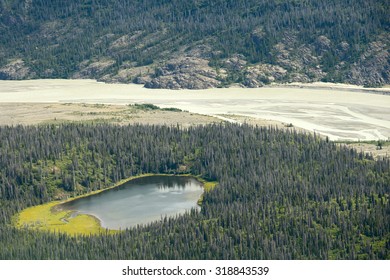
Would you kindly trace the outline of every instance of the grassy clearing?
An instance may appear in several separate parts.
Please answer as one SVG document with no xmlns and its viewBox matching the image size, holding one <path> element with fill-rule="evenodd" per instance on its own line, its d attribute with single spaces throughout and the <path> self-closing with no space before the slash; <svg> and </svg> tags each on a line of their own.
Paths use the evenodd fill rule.
<svg viewBox="0 0 390 280">
<path fill-rule="evenodd" d="M 108 233 L 112 234 L 118 232 L 118 230 L 111 230 L 101 227 L 100 221 L 95 217 L 91 215 L 81 214 L 74 215 L 74 211 L 66 210 L 61 210 L 59 206 L 64 203 L 99 193 L 114 188 L 134 179 L 150 176 L 174 176 L 169 174 L 143 174 L 138 176 L 134 176 L 120 181 L 111 187 L 101 190 L 94 191 L 89 193 L 61 201 L 55 201 L 25 209 L 19 213 L 14 218 L 14 225 L 18 228 L 25 228 L 33 230 L 40 230 L 52 232 L 59 232 L 71 235 L 84 235 Z M 196 178 L 203 184 L 205 192 L 211 191 L 217 184 L 217 182 L 209 182 L 198 177 Z M 198 201 L 198 205 L 201 205 L 203 200 L 203 194 Z M 193 176 L 189 174 L 181 175 L 182 176 Z"/>
</svg>

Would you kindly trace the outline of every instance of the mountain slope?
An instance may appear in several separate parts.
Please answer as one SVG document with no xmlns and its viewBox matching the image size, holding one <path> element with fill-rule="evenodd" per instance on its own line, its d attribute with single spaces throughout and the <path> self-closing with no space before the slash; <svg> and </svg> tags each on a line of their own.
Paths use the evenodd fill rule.
<svg viewBox="0 0 390 280">
<path fill-rule="evenodd" d="M 238 0 L 190 0 L 186 1 L 174 0 L 163 1 L 159 0 L 142 1 L 138 0 L 86 0 L 82 1 L 38 0 L 0 0 L 0 79 L 57 78 L 93 78 L 108 82 L 137 82 L 153 88 L 202 88 L 222 86 L 237 83 L 250 87 L 257 87 L 270 82 L 298 82 L 322 81 L 343 82 L 369 86 L 378 86 L 389 83 L 389 1 L 385 0 L 332 0 L 328 1 L 312 0 Z"/>
</svg>

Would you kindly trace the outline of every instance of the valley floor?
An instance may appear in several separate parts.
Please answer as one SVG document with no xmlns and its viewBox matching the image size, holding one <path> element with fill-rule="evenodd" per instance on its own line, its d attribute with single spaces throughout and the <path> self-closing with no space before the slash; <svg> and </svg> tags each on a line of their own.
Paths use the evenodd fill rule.
<svg viewBox="0 0 390 280">
<path fill-rule="evenodd" d="M 30 125 L 51 123 L 56 124 L 66 122 L 78 122 L 111 123 L 120 125 L 133 124 L 152 124 L 179 125 L 183 127 L 187 127 L 193 125 L 205 124 L 223 121 L 215 117 L 185 112 L 179 112 L 159 110 L 145 110 L 139 109 L 135 106 L 99 104 L 73 103 L 0 103 L 0 125 Z"/>
<path fill-rule="evenodd" d="M 179 125 L 183 127 L 225 121 L 267 126 L 274 126 L 319 134 L 332 140 L 345 142 L 361 151 L 371 153 L 376 156 L 388 156 L 390 151 L 389 145 L 384 145 L 378 150 L 376 140 L 390 140 L 390 97 L 388 88 L 376 89 L 366 89 L 362 87 L 338 84 L 327 84 L 323 83 L 307 84 L 274 85 L 266 88 L 251 89 L 247 88 L 231 88 L 200 90 L 150 90 L 134 84 L 105 84 L 90 80 L 30 80 L 28 81 L 0 81 L 0 125 L 8 125 L 69 122 L 81 121 L 94 122 L 107 122 L 119 124 L 156 124 Z M 142 104 L 150 103 L 165 108 L 180 108 L 183 112 L 149 109 L 144 110 L 128 104 Z"/>
</svg>

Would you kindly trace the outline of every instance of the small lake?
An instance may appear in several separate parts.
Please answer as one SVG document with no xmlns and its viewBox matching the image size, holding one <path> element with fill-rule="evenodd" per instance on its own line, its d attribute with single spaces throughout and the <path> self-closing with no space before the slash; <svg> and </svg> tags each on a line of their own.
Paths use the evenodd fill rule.
<svg viewBox="0 0 390 280">
<path fill-rule="evenodd" d="M 113 229 L 122 229 L 131 227 L 140 224 L 146 224 L 150 222 L 159 220 L 165 216 L 173 216 L 184 213 L 192 208 L 199 208 L 197 202 L 203 192 L 203 184 L 194 178 L 185 176 L 149 176 L 132 180 L 120 186 L 97 194 L 82 198 L 62 204 L 62 209 L 76 211 L 76 213 L 87 214 L 97 217 L 101 222 L 102 227 Z"/>
</svg>

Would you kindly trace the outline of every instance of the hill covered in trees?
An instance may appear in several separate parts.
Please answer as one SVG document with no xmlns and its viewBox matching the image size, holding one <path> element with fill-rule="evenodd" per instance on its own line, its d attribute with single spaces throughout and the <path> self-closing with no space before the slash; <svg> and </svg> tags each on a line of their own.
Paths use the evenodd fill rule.
<svg viewBox="0 0 390 280">
<path fill-rule="evenodd" d="M 186 129 L 163 126 L 125 126 L 73 124 L 60 125 L 0 127 L 0 259 L 390 259 L 390 159 L 374 160 L 368 156 L 308 134 L 242 125 L 224 124 L 193 127 Z M 76 195 L 107 187 L 121 179 L 143 173 L 167 173 L 172 174 L 189 173 L 220 182 L 213 190 L 204 194 L 201 211 L 194 210 L 177 218 L 164 219 L 115 234 L 87 236 L 72 236 L 18 229 L 11 226 L 11 217 L 21 209 L 68 195 Z"/>
<path fill-rule="evenodd" d="M 169 0 L 165 1 L 157 0 L 144 1 L 138 0 L 0 0 L 0 79 L 56 78 L 93 78 L 108 82 L 136 82 L 152 88 L 201 88 L 225 86 L 235 82 L 250 87 L 256 87 L 273 82 L 303 82 L 318 81 L 341 82 L 370 86 L 378 86 L 389 83 L 389 0 L 310 0 Z"/>
</svg>

